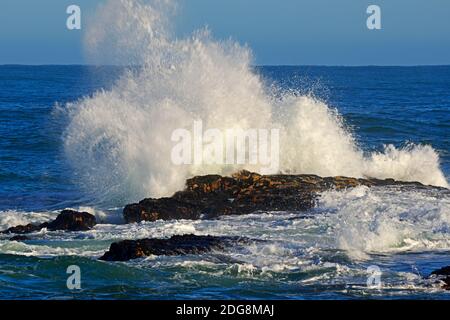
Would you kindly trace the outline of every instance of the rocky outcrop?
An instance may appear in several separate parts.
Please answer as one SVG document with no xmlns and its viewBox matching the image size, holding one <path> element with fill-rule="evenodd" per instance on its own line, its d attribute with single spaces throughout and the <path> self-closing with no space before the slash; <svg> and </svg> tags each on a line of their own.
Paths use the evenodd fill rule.
<svg viewBox="0 0 450 320">
<path fill-rule="evenodd" d="M 86 212 L 80 212 L 69 210 L 63 210 L 57 217 L 54 221 L 47 224 L 47 229 L 53 231 L 57 230 L 80 231 L 86 231 L 92 229 L 96 224 L 96 220 L 95 216 L 90 214 Z"/>
<path fill-rule="evenodd" d="M 29 233 L 36 232 L 44 228 L 46 228 L 51 231 L 61 230 L 72 231 L 85 231 L 90 229 L 96 225 L 96 217 L 86 212 L 79 212 L 71 210 L 63 210 L 57 217 L 56 219 L 50 222 L 46 222 L 41 224 L 31 224 L 23 225 L 12 227 L 2 232 L 8 234 L 24 234 Z"/>
<path fill-rule="evenodd" d="M 111 244 L 110 249 L 99 259 L 109 261 L 125 261 L 152 255 L 175 255 L 200 254 L 216 250 L 223 250 L 233 245 L 249 243 L 251 241 L 246 238 L 232 237 L 200 236 L 199 235 L 175 235 L 168 239 L 155 239 L 125 240 Z"/>
<path fill-rule="evenodd" d="M 436 270 L 431 273 L 431 275 L 443 282 L 443 286 L 442 287 L 446 290 L 450 290 L 450 266 L 447 266 L 440 269 Z"/>
<path fill-rule="evenodd" d="M 426 187 L 418 182 L 398 182 L 392 179 L 381 180 L 377 179 L 360 179 L 344 177 L 330 177 L 324 178 L 314 175 L 262 175 L 246 171 L 242 171 L 230 177 L 215 175 L 198 176 L 187 180 L 185 190 L 175 193 L 171 198 L 146 199 L 134 204 L 130 204 L 125 207 L 123 212 L 126 223 L 130 223 L 142 221 L 153 221 L 157 220 L 214 218 L 223 215 L 246 214 L 258 211 L 279 211 L 283 210 L 302 211 L 313 207 L 320 192 L 331 189 L 343 189 L 360 185 L 371 186 L 385 186 L 389 185 L 422 187 Z"/>
<path fill-rule="evenodd" d="M 20 225 L 18 226 L 12 227 L 4 231 L 2 231 L 2 233 L 13 234 L 25 234 L 39 231 L 43 228 L 46 228 L 48 225 L 48 223 L 43 223 L 38 225 L 34 224 Z"/>
</svg>

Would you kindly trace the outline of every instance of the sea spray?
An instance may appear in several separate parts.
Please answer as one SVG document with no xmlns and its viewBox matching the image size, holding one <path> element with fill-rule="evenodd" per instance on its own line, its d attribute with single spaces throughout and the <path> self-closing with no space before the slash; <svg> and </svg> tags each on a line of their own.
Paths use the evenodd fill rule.
<svg viewBox="0 0 450 320">
<path fill-rule="evenodd" d="M 410 146 L 400 151 L 389 145 L 384 153 L 364 154 L 358 147 L 353 136 L 346 128 L 343 120 L 336 111 L 313 97 L 291 93 L 276 97 L 270 93 L 262 79 L 252 70 L 252 57 L 250 49 L 231 40 L 215 41 L 208 30 L 195 31 L 189 38 L 177 39 L 172 34 L 169 19 L 174 13 L 174 1 L 152 1 L 110 0 L 103 4 L 95 17 L 85 28 L 86 50 L 94 63 L 130 65 L 110 90 L 97 92 L 93 95 L 67 105 L 69 123 L 64 135 L 65 152 L 83 186 L 103 201 L 121 204 L 150 196 L 157 197 L 169 195 L 183 187 L 185 179 L 194 175 L 211 173 L 228 174 L 243 168 L 260 172 L 258 165 L 175 165 L 170 161 L 173 144 L 171 137 L 174 130 L 191 128 L 195 120 L 201 120 L 205 128 L 245 130 L 252 128 L 280 129 L 280 172 L 311 173 L 326 176 L 332 175 L 365 176 L 406 180 L 447 187 L 447 182 L 439 167 L 439 156 L 431 146 Z"/>
</svg>

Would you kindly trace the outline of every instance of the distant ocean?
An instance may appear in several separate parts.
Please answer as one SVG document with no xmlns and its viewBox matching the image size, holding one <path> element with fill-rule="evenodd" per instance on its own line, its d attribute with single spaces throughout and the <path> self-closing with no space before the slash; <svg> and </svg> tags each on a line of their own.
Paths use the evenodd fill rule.
<svg viewBox="0 0 450 320">
<path fill-rule="evenodd" d="M 101 223 L 89 232 L 41 232 L 25 243 L 8 241 L 8 235 L 0 236 L 0 299 L 63 299 L 78 298 L 115 299 L 170 299 L 174 298 L 275 299 L 448 298 L 449 294 L 425 277 L 433 270 L 450 264 L 450 196 L 448 191 L 413 190 L 401 192 L 389 189 L 359 187 L 342 192 L 332 191 L 323 193 L 316 208 L 306 213 L 278 212 L 225 217 L 209 221 L 161 221 L 127 225 L 121 223 L 121 210 L 124 205 L 150 195 L 158 196 L 172 192 L 171 187 L 161 190 L 145 183 L 154 175 L 159 186 L 168 187 L 172 182 L 175 190 L 185 174 L 170 182 L 166 170 L 158 175 L 157 148 L 151 138 L 151 130 L 170 118 L 171 112 L 161 119 L 151 114 L 152 103 L 190 103 L 211 99 L 213 107 L 210 115 L 200 108 L 200 114 L 209 117 L 239 99 L 231 84 L 228 98 L 211 89 L 207 95 L 185 87 L 187 94 L 180 100 L 184 78 L 170 86 L 149 80 L 151 86 L 142 86 L 147 76 L 123 75 L 124 69 L 117 67 L 62 66 L 0 66 L 0 230 L 19 224 L 48 221 L 64 208 L 83 209 L 95 214 Z M 444 186 L 450 179 L 450 66 L 384 67 L 262 66 L 244 74 L 258 77 L 273 101 L 269 103 L 281 110 L 281 117 L 295 107 L 300 111 L 287 117 L 296 121 L 298 137 L 289 139 L 292 144 L 286 154 L 298 155 L 300 161 L 292 162 L 299 173 L 367 175 L 417 181 Z M 106 263 L 97 260 L 114 240 L 150 237 L 164 237 L 187 233 L 221 235 L 242 235 L 268 241 L 237 250 L 193 256 L 151 257 L 124 263 Z M 66 267 L 77 264 L 82 270 L 82 290 L 72 291 L 66 287 Z M 380 267 L 382 289 L 371 289 L 366 286 L 368 266 Z M 250 98 L 239 108 L 230 108 L 238 120 L 240 113 L 257 116 L 261 113 L 251 104 L 261 100 Z M 233 76 L 244 78 L 241 74 L 228 73 L 220 81 L 233 83 Z M 141 95 L 128 91 L 135 86 L 149 95 Z"/>
</svg>

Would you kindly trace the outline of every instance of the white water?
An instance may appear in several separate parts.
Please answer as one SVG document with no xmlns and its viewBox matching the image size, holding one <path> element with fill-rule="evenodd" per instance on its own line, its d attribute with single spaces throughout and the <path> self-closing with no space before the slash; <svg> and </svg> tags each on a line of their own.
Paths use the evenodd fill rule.
<svg viewBox="0 0 450 320">
<path fill-rule="evenodd" d="M 345 192 L 330 191 L 322 193 L 318 206 L 320 208 L 324 208 L 329 212 L 336 213 L 329 217 L 333 230 L 336 248 L 344 250 L 353 258 L 366 258 L 368 253 L 387 253 L 409 251 L 446 250 L 450 248 L 450 196 L 448 192 L 444 193 L 434 190 L 416 190 L 400 191 L 393 188 L 370 188 L 361 186 Z"/>
<path fill-rule="evenodd" d="M 109 0 L 101 8 L 86 29 L 86 48 L 93 62 L 141 65 L 141 67 L 126 72 L 110 91 L 102 91 L 68 105 L 70 122 L 65 133 L 65 150 L 68 158 L 84 185 L 100 198 L 124 203 L 150 196 L 156 197 L 169 195 L 183 187 L 185 179 L 193 175 L 211 173 L 230 174 L 244 167 L 254 171 L 260 171 L 259 166 L 176 166 L 171 163 L 170 153 L 174 144 L 170 140 L 173 130 L 180 128 L 191 129 L 194 120 L 202 120 L 204 127 L 222 129 L 281 128 L 280 155 L 281 172 L 312 173 L 324 176 L 343 175 L 357 177 L 367 176 L 403 180 L 448 187 L 448 183 L 439 167 L 439 156 L 431 146 L 413 146 L 400 150 L 388 145 L 383 153 L 363 155 L 337 113 L 325 104 L 311 97 L 288 94 L 276 100 L 265 87 L 264 83 L 251 69 L 252 59 L 250 49 L 231 41 L 215 41 L 205 29 L 186 39 L 176 39 L 171 34 L 169 21 L 175 7 L 172 1 L 155 1 L 152 6 L 139 1 L 123 0 Z"/>
<path fill-rule="evenodd" d="M 188 220 L 146 222 L 135 224 L 98 224 L 91 230 L 82 232 L 48 231 L 44 230 L 29 236 L 34 240 L 24 242 L 8 241 L 9 235 L 0 235 L 0 252 L 6 261 L 3 265 L 3 274 L 7 278 L 9 254 L 15 255 L 14 260 L 39 266 L 25 269 L 27 279 L 38 271 L 45 270 L 45 262 L 52 263 L 55 274 L 62 273 L 64 285 L 67 264 L 79 264 L 84 270 L 94 270 L 99 267 L 100 279 L 94 274 L 95 279 L 105 282 L 107 287 L 116 282 L 125 283 L 132 274 L 139 280 L 145 279 L 151 285 L 155 280 L 157 288 L 163 288 L 168 282 L 174 291 L 186 293 L 189 282 L 198 286 L 226 286 L 232 289 L 236 286 L 241 289 L 242 283 L 246 283 L 253 295 L 259 290 L 285 297 L 341 293 L 347 296 L 406 296 L 444 292 L 436 281 L 425 279 L 428 265 L 446 266 L 446 255 L 436 251 L 449 249 L 450 198 L 440 193 L 430 195 L 427 191 L 404 191 L 400 198 L 383 189 L 359 187 L 341 192 L 331 191 L 323 194 L 316 212 L 306 213 L 273 212 L 238 216 L 227 216 L 217 220 Z M 94 261 L 108 250 L 110 243 L 121 239 L 162 238 L 189 233 L 199 234 L 246 236 L 264 241 L 200 255 L 172 256 L 152 256 L 123 263 L 105 263 L 101 265 Z M 377 264 L 383 272 L 382 290 L 366 288 L 367 265 Z M 23 222 L 38 220 L 53 216 L 54 212 L 29 215 Z M 24 212 L 10 212 L 10 218 L 16 215 L 19 220 Z M 31 256 L 47 259 L 31 260 L 19 256 Z M 89 259 L 92 263 L 91 269 L 86 264 Z M 12 274 L 23 271 L 15 268 Z M 144 277 L 153 274 L 151 281 Z M 120 273 L 112 272 L 120 267 Z"/>
<path fill-rule="evenodd" d="M 242 255 L 234 250 L 231 254 L 238 255 L 240 260 L 258 267 L 273 270 L 278 268 L 291 269 L 302 264 L 327 255 L 327 251 L 344 250 L 353 260 L 365 259 L 372 253 L 422 252 L 427 251 L 448 250 L 450 246 L 450 193 L 437 190 L 404 190 L 400 192 L 387 188 L 370 188 L 362 186 L 344 191 L 329 191 L 321 194 L 317 207 L 311 212 L 302 213 L 284 212 L 275 212 L 261 213 L 239 216 L 229 216 L 216 220 L 186 220 L 146 222 L 135 224 L 98 224 L 93 230 L 82 232 L 48 232 L 43 229 L 32 237 L 44 241 L 41 247 L 35 243 L 15 245 L 4 242 L 0 245 L 0 252 L 4 252 L 31 255 L 48 255 L 71 254 L 97 256 L 102 255 L 112 241 L 121 239 L 166 238 L 178 234 L 242 236 L 266 241 L 248 247 L 249 253 Z M 47 221 L 55 217 L 58 212 L 38 213 L 10 212 L 0 212 L 0 224 L 5 228 L 21 223 L 40 222 Z M 91 208 L 75 208 L 92 212 L 96 212 Z M 0 239 L 8 239 L 10 235 L 3 235 Z M 105 214 L 97 212 L 97 219 Z"/>
</svg>

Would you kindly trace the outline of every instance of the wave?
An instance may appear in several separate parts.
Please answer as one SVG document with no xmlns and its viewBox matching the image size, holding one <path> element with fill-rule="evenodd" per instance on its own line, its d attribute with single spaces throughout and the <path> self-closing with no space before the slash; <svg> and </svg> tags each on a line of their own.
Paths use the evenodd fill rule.
<svg viewBox="0 0 450 320">
<path fill-rule="evenodd" d="M 262 168 L 256 165 L 173 165 L 170 160 L 172 146 L 171 133 L 178 128 L 191 128 L 193 122 L 201 119 L 205 128 L 244 130 L 251 128 L 280 129 L 280 172 L 310 173 L 326 176 L 342 175 L 360 177 L 392 178 L 446 187 L 448 184 L 439 166 L 439 156 L 431 146 L 419 145 L 398 149 L 390 145 L 381 153 L 363 154 L 338 112 L 312 96 L 303 96 L 298 93 L 272 94 L 265 83 L 252 69 L 252 55 L 250 49 L 231 40 L 223 41 L 214 40 L 207 29 L 196 31 L 189 38 L 177 39 L 172 34 L 169 20 L 176 10 L 175 2 L 166 0 L 149 2 L 125 0 L 109 0 L 102 5 L 86 29 L 85 40 L 87 52 L 93 63 L 131 65 L 110 90 L 104 90 L 67 105 L 69 123 L 64 134 L 65 153 L 82 185 L 102 200 L 121 204 L 149 196 L 159 197 L 169 195 L 183 187 L 185 179 L 193 175 L 211 173 L 228 174 L 243 168 L 259 172 Z"/>
<path fill-rule="evenodd" d="M 6 211 L 0 211 L 0 230 L 5 230 L 12 227 L 19 225 L 25 225 L 30 223 L 39 224 L 50 220 L 56 218 L 57 214 L 56 212 L 29 212 L 13 210 L 8 210 Z"/>
<path fill-rule="evenodd" d="M 60 210 L 46 211 L 36 212 L 32 211 L 12 210 L 8 210 L 4 211 L 0 211 L 0 230 L 5 230 L 11 227 L 29 224 L 39 224 L 53 220 L 60 214 Z M 93 207 L 80 206 L 73 208 L 64 208 L 71 210 L 88 212 L 95 216 L 98 223 L 122 223 L 123 219 L 121 216 L 121 208 L 112 209 L 107 211 L 103 211 Z"/>
<path fill-rule="evenodd" d="M 400 194 L 397 190 L 382 188 L 369 188 L 365 186 L 361 186 L 343 192 L 331 191 L 322 193 L 319 202 L 319 208 L 333 214 L 329 216 L 328 225 L 332 226 L 334 238 L 336 242 L 335 247 L 346 251 L 351 258 L 364 259 L 371 253 L 390 253 L 412 251 L 448 250 L 450 246 L 450 241 L 448 237 L 450 230 L 450 195 L 448 191 L 432 190 L 414 190 L 404 191 Z"/>
<path fill-rule="evenodd" d="M 331 262 L 345 265 L 350 261 L 369 261 L 379 254 L 394 255 L 405 252 L 426 254 L 442 251 L 448 251 L 450 247 L 450 194 L 448 190 L 430 189 L 405 189 L 400 193 L 389 188 L 359 186 L 345 191 L 329 191 L 321 193 L 317 207 L 310 212 L 268 212 L 245 215 L 225 216 L 215 220 L 161 220 L 136 224 L 116 224 L 112 222 L 99 224 L 89 231 L 67 233 L 63 231 L 49 232 L 43 230 L 30 236 L 35 240 L 24 243 L 10 243 L 8 234 L 0 237 L 0 253 L 41 256 L 68 255 L 78 255 L 99 257 L 107 250 L 111 242 L 128 239 L 157 238 L 168 238 L 174 235 L 190 234 L 224 236 L 245 236 L 256 241 L 244 248 L 237 248 L 223 253 L 229 260 L 254 266 L 261 271 L 278 272 L 315 267 L 318 261 Z M 58 213 L 0 212 L 0 222 L 4 229 L 18 223 L 15 219 L 20 219 L 20 223 L 48 221 Z M 174 260 L 184 263 L 186 257 L 158 257 L 156 262 L 167 261 L 170 265 Z M 96 212 L 98 218 L 103 216 L 104 212 Z M 92 212 L 91 208 L 83 208 Z M 206 258 L 202 254 L 199 259 Z"/>
</svg>

